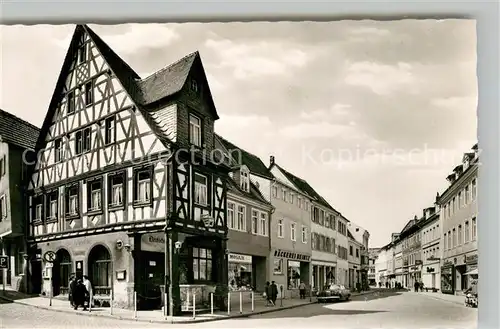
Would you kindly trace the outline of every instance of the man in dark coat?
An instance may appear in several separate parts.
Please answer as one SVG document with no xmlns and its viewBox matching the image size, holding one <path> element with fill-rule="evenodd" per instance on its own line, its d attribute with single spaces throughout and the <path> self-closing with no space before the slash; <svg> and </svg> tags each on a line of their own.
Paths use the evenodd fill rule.
<svg viewBox="0 0 500 329">
<path fill-rule="evenodd" d="M 73 294 L 73 293 L 75 289 L 76 283 L 76 279 L 74 275 L 72 274 L 70 277 L 69 281 L 69 285 L 68 290 L 69 290 L 68 295 L 71 307 L 74 307 Z"/>
<path fill-rule="evenodd" d="M 86 289 L 83 283 L 82 279 L 78 279 L 76 283 L 75 288 L 73 294 L 74 309 L 76 310 L 81 306 L 85 311 L 86 309 L 85 303 L 86 293 Z"/>
<path fill-rule="evenodd" d="M 278 288 L 275 282 L 276 281 L 272 281 L 271 288 L 271 300 L 274 306 L 276 303 L 276 302 L 278 294 Z"/>
<path fill-rule="evenodd" d="M 265 291 L 266 297 L 266 305 L 267 307 L 270 303 L 272 306 L 272 291 L 271 286 L 268 280 L 266 283 Z"/>
</svg>

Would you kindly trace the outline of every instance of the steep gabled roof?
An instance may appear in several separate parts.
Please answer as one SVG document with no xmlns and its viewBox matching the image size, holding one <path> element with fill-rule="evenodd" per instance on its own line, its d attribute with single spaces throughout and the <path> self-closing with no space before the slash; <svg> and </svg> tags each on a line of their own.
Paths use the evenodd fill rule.
<svg viewBox="0 0 500 329">
<path fill-rule="evenodd" d="M 347 231 L 349 240 L 350 239 L 356 241 L 356 240 L 348 228 Z"/>
<path fill-rule="evenodd" d="M 235 145 L 216 133 L 215 136 L 216 139 L 225 149 L 231 157 L 234 166 L 239 166 L 243 165 L 247 166 L 250 172 L 256 175 L 272 180 L 273 176 L 265 165 L 260 158 L 253 154 Z M 241 159 L 236 159 L 234 157 L 235 152 L 241 155 Z M 242 163 L 237 163 L 241 160 Z"/>
<path fill-rule="evenodd" d="M 49 107 L 37 142 L 36 149 L 42 149 L 45 145 L 45 138 L 65 84 L 67 74 L 69 70 L 77 48 L 79 37 L 83 33 L 87 33 L 96 46 L 111 70 L 116 76 L 127 93 L 132 99 L 137 106 L 141 114 L 152 130 L 162 142 L 166 144 L 170 142 L 145 107 L 153 102 L 172 96 L 181 90 L 192 67 L 196 61 L 202 68 L 201 59 L 198 52 L 193 53 L 159 71 L 146 79 L 142 80 L 138 74 L 122 59 L 91 29 L 86 25 L 77 25 L 76 27 L 63 63 Z M 216 118 L 218 118 L 208 85 L 205 77 L 209 98 Z"/>
<path fill-rule="evenodd" d="M 401 234 L 407 231 L 415 224 L 416 221 L 417 220 L 413 219 L 408 222 L 407 223 L 404 227 L 401 232 Z"/>
<path fill-rule="evenodd" d="M 39 128 L 21 119 L 10 113 L 0 109 L 0 136 L 2 141 L 19 147 L 30 149 L 34 149 L 37 141 L 40 130 Z"/>
<path fill-rule="evenodd" d="M 279 165 L 275 164 L 283 173 L 296 187 L 296 188 L 305 193 L 315 200 L 320 204 L 325 207 L 339 214 L 339 212 L 332 207 L 327 201 L 308 184 L 308 182 L 303 179 L 296 176 L 284 169 Z"/>
</svg>

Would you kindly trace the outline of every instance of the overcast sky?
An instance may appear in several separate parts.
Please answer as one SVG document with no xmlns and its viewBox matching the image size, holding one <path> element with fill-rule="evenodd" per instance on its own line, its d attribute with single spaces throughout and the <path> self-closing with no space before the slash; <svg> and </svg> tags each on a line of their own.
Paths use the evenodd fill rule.
<svg viewBox="0 0 500 329">
<path fill-rule="evenodd" d="M 447 175 L 476 141 L 477 123 L 476 37 L 475 22 L 471 20 L 406 20 L 389 22 L 363 21 L 341 21 L 329 23 L 243 23 L 89 26 L 143 77 L 196 50 L 200 52 L 220 117 L 215 126 L 216 132 L 258 156 L 267 164 L 270 154 L 275 155 L 277 163 L 306 180 L 348 219 L 369 230 L 371 247 L 381 246 L 389 241 L 391 232 L 398 232 L 416 214 L 421 216 L 423 208 L 432 206 L 436 192 L 445 190 Z M 71 25 L 1 26 L 1 108 L 39 126 L 43 120 L 75 26 Z"/>
</svg>

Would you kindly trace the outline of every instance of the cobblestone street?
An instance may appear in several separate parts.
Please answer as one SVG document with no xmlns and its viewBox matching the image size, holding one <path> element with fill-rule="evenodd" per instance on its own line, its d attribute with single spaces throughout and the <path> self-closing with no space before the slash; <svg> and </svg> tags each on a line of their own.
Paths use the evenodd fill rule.
<svg viewBox="0 0 500 329">
<path fill-rule="evenodd" d="M 119 320 L 49 311 L 12 303 L 4 303 L 0 305 L 1 328 L 132 328 L 186 327 L 214 328 L 264 328 L 287 327 L 302 328 L 306 327 L 323 328 L 358 328 L 362 327 L 405 328 L 477 328 L 477 309 L 466 308 L 459 298 L 440 298 L 440 294 L 435 295 L 406 292 L 402 293 L 386 292 L 379 292 L 371 295 L 355 297 L 351 302 L 328 304 L 314 304 L 297 308 L 239 319 L 232 319 L 213 322 L 190 324 L 157 324 L 123 320 Z"/>
</svg>

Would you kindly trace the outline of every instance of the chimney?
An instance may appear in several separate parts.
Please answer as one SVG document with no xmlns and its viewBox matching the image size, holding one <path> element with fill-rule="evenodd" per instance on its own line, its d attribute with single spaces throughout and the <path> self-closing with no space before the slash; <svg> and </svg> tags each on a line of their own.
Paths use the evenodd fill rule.
<svg viewBox="0 0 500 329">
<path fill-rule="evenodd" d="M 435 201 L 436 205 L 439 201 L 440 195 L 438 191 L 436 195 Z"/>
<path fill-rule="evenodd" d="M 275 158 L 272 154 L 270 157 L 270 166 L 274 165 L 275 161 Z"/>
</svg>

